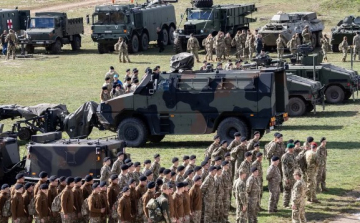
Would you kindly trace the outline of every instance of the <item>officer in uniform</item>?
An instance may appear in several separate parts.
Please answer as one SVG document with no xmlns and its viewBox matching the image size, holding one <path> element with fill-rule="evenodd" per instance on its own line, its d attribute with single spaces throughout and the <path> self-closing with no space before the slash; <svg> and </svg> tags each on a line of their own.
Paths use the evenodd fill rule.
<svg viewBox="0 0 360 223">
<path fill-rule="evenodd" d="M 4 184 L 1 186 L 0 199 L 0 209 L 2 213 L 2 211 L 3 209 L 6 201 L 10 198 L 10 186 L 8 184 Z M 3 223 L 8 223 L 8 217 L 4 217 L 1 213 L 0 217 L 0 222 Z"/>
<path fill-rule="evenodd" d="M 205 60 L 209 60 L 213 61 L 213 56 L 214 40 L 212 34 L 209 34 L 206 39 L 203 40 L 202 45 L 205 48 L 206 52 Z M 205 69 L 206 71 L 206 66 Z"/>
<path fill-rule="evenodd" d="M 82 190 L 81 192 L 82 178 L 80 177 L 75 177 L 74 180 L 75 185 L 74 186 L 72 189 L 74 197 L 75 218 L 75 221 L 78 222 L 82 222 L 83 218 L 81 212 L 81 208 L 84 200 L 83 197 Z"/>
<path fill-rule="evenodd" d="M 248 197 L 246 189 L 246 181 L 247 175 L 244 171 L 240 170 L 239 173 L 239 178 L 237 178 L 234 182 L 232 192 L 233 190 L 233 196 L 235 197 L 236 205 L 236 223 L 247 223 L 248 219 L 247 215 L 248 209 L 247 211 L 248 205 Z"/>
<path fill-rule="evenodd" d="M 25 213 L 27 220 L 28 223 L 31 223 L 33 219 L 33 215 L 32 217 L 29 213 L 29 205 L 31 201 L 34 197 L 33 188 L 34 190 L 34 184 L 29 182 L 24 185 L 24 189 L 25 191 L 22 196 L 23 196 L 25 208 Z"/>
<path fill-rule="evenodd" d="M 305 183 L 301 178 L 301 172 L 299 171 L 295 171 L 293 175 L 296 181 L 292 189 L 291 203 L 292 209 L 292 222 L 295 223 L 306 223 L 305 210 L 305 201 L 306 187 Z"/>
<path fill-rule="evenodd" d="M 215 166 L 210 166 L 209 171 L 209 173 L 202 184 L 200 188 L 202 192 L 203 202 L 203 216 L 204 222 L 212 222 L 215 217 L 215 206 L 216 196 L 215 177 L 217 169 Z"/>
<path fill-rule="evenodd" d="M 47 192 L 49 205 L 51 208 L 53 201 L 58 194 L 57 188 L 58 186 L 58 180 L 59 180 L 57 176 L 54 175 L 49 178 L 49 185 L 48 194 Z M 50 211 L 50 215 L 49 222 L 60 223 L 61 221 L 61 217 L 59 213 L 57 212 L 51 212 L 51 209 Z"/>
<path fill-rule="evenodd" d="M 151 165 L 150 169 L 153 173 L 154 177 L 153 175 L 154 179 L 157 179 L 159 176 L 159 171 L 161 167 L 160 162 L 160 156 L 159 154 L 155 154 L 154 157 L 154 161 Z"/>
<path fill-rule="evenodd" d="M 317 177 L 317 190 L 318 192 L 323 191 L 327 191 L 326 186 L 326 165 L 327 155 L 328 155 L 326 146 L 327 142 L 325 137 L 322 137 L 320 141 L 320 145 L 317 149 L 317 153 L 319 160 L 319 167 Z M 321 185 L 321 190 L 320 188 Z"/>
<path fill-rule="evenodd" d="M 39 180 L 34 187 L 34 195 L 36 196 L 39 190 L 40 185 L 45 184 L 46 184 L 48 179 L 48 175 L 45 171 L 41 171 L 39 174 L 39 178 L 40 178 Z"/>
<path fill-rule="evenodd" d="M 127 62 L 131 63 L 131 62 L 128 55 L 128 47 L 126 43 L 121 36 L 120 38 L 119 36 L 119 39 L 117 43 L 115 45 L 115 49 L 119 51 L 119 62 L 122 63 L 122 60 L 125 64 L 127 58 Z"/>
<path fill-rule="evenodd" d="M 112 169 L 111 167 L 111 172 L 112 174 L 116 174 L 119 175 L 121 171 L 121 165 L 123 165 L 124 157 L 124 153 L 122 152 L 118 152 L 117 155 L 117 159 L 113 164 Z"/>
<path fill-rule="evenodd" d="M 36 223 L 44 223 L 48 222 L 49 216 L 50 216 L 48 198 L 47 194 L 48 192 L 48 186 L 47 184 L 43 184 L 39 186 L 40 191 L 37 194 L 35 198 L 35 209 L 37 214 L 36 217 Z"/>
<path fill-rule="evenodd" d="M 146 206 L 150 199 L 155 198 L 155 182 L 150 182 L 147 184 L 147 188 L 148 188 L 146 192 L 142 197 L 142 206 L 143 212 L 145 216 L 144 217 L 144 223 L 145 221 L 149 222 L 149 214 L 148 210 Z"/>
<path fill-rule="evenodd" d="M 290 202 L 291 190 L 295 182 L 295 179 L 293 178 L 293 174 L 297 166 L 294 155 L 294 149 L 295 145 L 291 143 L 287 144 L 287 151 L 281 158 L 282 167 L 283 179 L 283 186 L 284 190 L 283 197 L 283 204 L 285 208 L 290 208 L 289 203 Z"/>
<path fill-rule="evenodd" d="M 256 167 L 252 167 L 251 170 L 252 175 L 247 179 L 246 184 L 246 190 L 248 194 L 248 222 L 251 223 L 257 223 L 258 205 L 259 200 L 260 196 L 260 185 L 258 179 L 257 180 L 259 172 Z"/>
<path fill-rule="evenodd" d="M 101 214 L 105 213 L 106 209 L 102 206 L 101 202 L 100 193 L 100 187 L 98 183 L 94 183 L 92 186 L 92 192 L 90 196 L 88 197 L 89 213 L 89 222 L 92 223 L 101 223 Z"/>
<path fill-rule="evenodd" d="M 252 153 L 248 151 L 245 154 L 245 159 L 241 164 L 239 168 L 237 170 L 238 173 L 240 170 L 243 170 L 249 177 L 251 173 L 250 174 L 252 162 Z M 246 179 L 247 181 L 247 178 Z"/>
<path fill-rule="evenodd" d="M 171 191 L 172 191 L 168 184 L 163 184 L 161 188 L 161 194 L 157 199 L 159 206 L 162 212 L 164 222 L 169 223 L 171 223 L 170 210 L 169 196 L 170 198 L 171 196 Z"/>
<path fill-rule="evenodd" d="M 307 190 L 308 188 L 307 200 L 310 202 L 316 203 L 320 203 L 316 196 L 316 180 L 319 164 L 319 160 L 317 152 L 316 154 L 317 147 L 317 143 L 313 142 L 309 145 L 311 146 L 311 150 L 307 151 L 305 155 L 306 162 L 307 166 L 306 170 L 307 176 Z"/>
<path fill-rule="evenodd" d="M 61 195 L 61 215 L 62 223 L 73 223 L 74 221 L 75 216 L 74 207 L 74 195 L 72 189 L 74 186 L 74 179 L 73 177 L 69 177 L 65 179 L 67 185 L 63 191 Z"/>
<path fill-rule="evenodd" d="M 122 196 L 119 201 L 118 209 L 117 210 L 119 217 L 119 222 L 124 223 L 128 223 L 132 222 L 131 207 L 130 192 L 130 188 L 127 186 L 125 186 L 122 190 Z"/>
<path fill-rule="evenodd" d="M 196 176 L 194 179 L 194 184 L 191 188 L 189 192 L 190 200 L 191 222 L 194 223 L 199 223 L 201 222 L 202 202 L 203 197 L 202 194 L 200 187 L 202 183 L 201 177 L 200 176 Z"/>
<path fill-rule="evenodd" d="M 247 144 L 246 137 L 242 137 L 240 140 L 240 145 L 239 145 L 232 149 L 231 153 L 230 151 L 231 157 L 231 161 L 235 163 L 234 166 L 234 171 L 235 169 L 234 175 L 235 173 L 235 179 L 239 178 L 238 177 L 238 171 L 237 171 L 239 168 L 244 159 L 246 150 L 247 152 Z"/>
<path fill-rule="evenodd" d="M 309 29 L 309 27 L 307 24 L 304 28 L 303 32 L 302 30 L 303 44 L 307 44 L 311 45 L 312 43 L 312 33 Z"/>
<path fill-rule="evenodd" d="M 194 37 L 193 33 L 191 33 L 187 43 L 187 50 L 188 50 L 193 54 L 196 59 L 196 60 L 199 64 L 200 62 L 198 55 L 198 50 L 200 47 L 199 43 L 196 37 Z"/>
<path fill-rule="evenodd" d="M 24 189 L 24 185 L 22 184 L 16 184 L 15 187 L 15 194 L 11 199 L 11 211 L 12 219 L 14 223 L 26 223 L 27 221 L 27 219 L 25 215 L 24 204 L 24 200 L 22 196 L 22 194 Z"/>
<path fill-rule="evenodd" d="M 100 181 L 103 181 L 107 183 L 107 184 L 109 183 L 109 179 L 111 174 L 111 170 L 110 165 L 111 165 L 111 161 L 110 157 L 105 157 L 103 160 L 103 166 L 100 171 L 101 176 L 100 177 Z"/>
<path fill-rule="evenodd" d="M 251 164 L 251 168 L 252 168 L 256 167 L 258 170 L 259 171 L 258 178 L 260 186 L 260 197 L 258 205 L 258 210 L 263 210 L 260 205 L 261 205 L 261 200 L 263 192 L 263 179 L 262 162 L 263 154 L 261 152 L 257 152 L 256 155 L 256 160 Z"/>
<path fill-rule="evenodd" d="M 279 161 L 280 163 L 279 157 L 275 156 L 274 155 L 271 159 L 271 164 L 267 170 L 266 180 L 268 181 L 269 194 L 270 194 L 269 198 L 268 211 L 269 213 L 273 213 L 277 212 L 277 205 L 279 200 L 280 192 L 281 175 L 280 171 L 278 167 Z"/>
<path fill-rule="evenodd" d="M 11 28 L 9 31 L 9 34 L 6 36 L 5 41 L 7 44 L 7 54 L 6 59 L 9 60 L 10 58 L 10 54 L 12 54 L 12 59 L 15 60 L 16 48 L 16 44 L 17 38 L 14 31 Z"/>
</svg>

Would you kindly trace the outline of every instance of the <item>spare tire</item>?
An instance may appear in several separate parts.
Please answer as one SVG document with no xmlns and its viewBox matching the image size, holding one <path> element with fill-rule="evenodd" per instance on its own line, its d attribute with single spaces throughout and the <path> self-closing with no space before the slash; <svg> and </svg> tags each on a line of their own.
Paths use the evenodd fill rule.
<svg viewBox="0 0 360 223">
<path fill-rule="evenodd" d="M 213 0 L 193 0 L 194 6 L 198 8 L 212 7 L 213 5 Z"/>
</svg>

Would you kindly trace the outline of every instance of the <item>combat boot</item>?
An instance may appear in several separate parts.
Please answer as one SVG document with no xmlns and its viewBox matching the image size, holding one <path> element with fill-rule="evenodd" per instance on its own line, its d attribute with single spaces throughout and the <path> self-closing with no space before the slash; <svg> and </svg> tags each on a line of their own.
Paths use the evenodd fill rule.
<svg viewBox="0 0 360 223">
<path fill-rule="evenodd" d="M 326 184 L 325 183 L 321 183 L 321 190 L 326 192 L 329 190 L 326 188 Z"/>
<path fill-rule="evenodd" d="M 312 201 L 310 202 L 315 203 L 322 203 L 317 199 L 312 199 Z"/>
</svg>

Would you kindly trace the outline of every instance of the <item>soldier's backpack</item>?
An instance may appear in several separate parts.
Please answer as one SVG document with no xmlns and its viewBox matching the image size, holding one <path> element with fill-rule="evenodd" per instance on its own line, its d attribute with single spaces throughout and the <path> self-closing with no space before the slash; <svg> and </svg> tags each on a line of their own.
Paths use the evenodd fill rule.
<svg viewBox="0 0 360 223">
<path fill-rule="evenodd" d="M 86 216 L 89 215 L 89 211 L 88 198 L 86 198 L 82 204 L 81 208 L 81 212 L 82 216 Z"/>
<path fill-rule="evenodd" d="M 57 195 L 54 199 L 51 206 L 51 211 L 54 212 L 60 212 L 61 208 L 61 197 L 62 193 L 61 193 Z"/>
<path fill-rule="evenodd" d="M 35 203 L 34 198 L 33 197 L 30 201 L 30 204 L 29 202 L 27 209 L 28 207 L 28 211 L 29 215 L 34 215 L 36 214 Z"/>
<path fill-rule="evenodd" d="M 118 198 L 117 200 L 114 204 L 111 211 L 111 216 L 113 219 L 117 219 L 118 218 L 118 214 L 117 210 L 118 206 L 118 200 L 119 202 Z"/>
<path fill-rule="evenodd" d="M 12 215 L 11 210 L 11 198 L 10 198 L 6 200 L 4 205 L 2 209 L 2 216 L 5 217 L 10 217 Z"/>
<path fill-rule="evenodd" d="M 153 198 L 149 200 L 146 206 L 147 210 L 148 208 L 148 213 L 151 220 L 155 222 L 159 222 L 163 220 L 163 217 L 161 209 L 159 204 L 157 200 Z"/>
</svg>

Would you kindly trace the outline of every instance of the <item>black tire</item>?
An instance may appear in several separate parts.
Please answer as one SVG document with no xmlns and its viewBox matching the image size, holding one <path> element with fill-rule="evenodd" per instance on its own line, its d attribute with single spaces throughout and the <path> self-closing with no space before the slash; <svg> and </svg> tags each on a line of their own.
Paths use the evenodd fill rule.
<svg viewBox="0 0 360 223">
<path fill-rule="evenodd" d="M 73 39 L 72 43 L 71 41 L 71 46 L 73 51 L 77 51 L 80 50 L 81 46 L 81 40 L 79 36 L 75 36 Z"/>
<path fill-rule="evenodd" d="M 350 91 L 346 91 L 345 93 L 344 100 L 348 100 L 352 97 L 352 93 Z"/>
<path fill-rule="evenodd" d="M 339 52 L 339 45 L 338 44 L 334 44 L 333 46 L 332 44 L 332 51 L 335 52 Z"/>
<path fill-rule="evenodd" d="M 343 89 L 341 87 L 337 86 L 334 85 L 327 88 L 325 92 L 325 97 L 327 102 L 333 104 L 335 104 L 343 102 L 345 97 L 345 93 Z"/>
<path fill-rule="evenodd" d="M 148 133 L 147 129 L 145 125 L 140 119 L 136 118 L 125 118 L 119 125 L 117 131 L 118 138 L 125 141 L 129 147 L 138 147 L 143 146 L 146 142 L 148 137 Z"/>
<path fill-rule="evenodd" d="M 226 140 L 229 144 L 234 138 L 234 136 L 233 136 L 235 132 L 240 132 L 242 137 L 250 138 L 250 134 L 249 129 L 246 123 L 240 119 L 235 117 L 228 117 L 230 118 L 225 118 L 219 125 L 217 129 L 217 132 L 221 139 L 222 140 Z"/>
<path fill-rule="evenodd" d="M 165 135 L 148 135 L 148 141 L 152 142 L 153 143 L 158 143 L 162 141 L 164 139 Z"/>
<path fill-rule="evenodd" d="M 291 117 L 295 117 L 304 115 L 306 111 L 306 107 L 305 103 L 302 99 L 297 97 L 294 97 L 289 99 L 289 116 Z"/>
<path fill-rule="evenodd" d="M 18 134 L 19 139 L 24 141 L 28 141 L 30 140 L 32 135 L 33 135 L 33 131 L 29 128 L 25 127 L 21 128 L 20 127 Z"/>
<path fill-rule="evenodd" d="M 199 8 L 206 7 L 212 7 L 213 5 L 213 0 L 194 0 L 193 2 L 195 7 Z"/>
<path fill-rule="evenodd" d="M 166 46 L 169 44 L 169 34 L 167 29 L 165 28 L 162 29 L 163 35 L 163 45 Z"/>
<path fill-rule="evenodd" d="M 313 111 L 314 109 L 314 105 L 310 103 L 310 105 L 309 103 L 306 107 L 306 112 L 309 113 Z"/>
<path fill-rule="evenodd" d="M 26 45 L 25 50 L 27 53 L 28 54 L 34 54 L 34 46 L 32 45 Z"/>
<path fill-rule="evenodd" d="M 172 26 L 171 26 L 168 31 L 168 45 L 173 45 L 174 43 L 174 34 L 175 28 Z"/>
<path fill-rule="evenodd" d="M 62 46 L 61 42 L 58 38 L 55 43 L 52 44 L 51 49 L 51 53 L 54 54 L 59 54 L 61 52 L 61 48 Z"/>
<path fill-rule="evenodd" d="M 107 45 L 99 43 L 98 44 L 98 50 L 99 54 L 100 54 L 108 53 L 109 51 L 109 47 L 108 49 Z"/>
<path fill-rule="evenodd" d="M 130 53 L 137 53 L 139 50 L 139 38 L 136 34 L 133 34 L 132 38 L 131 36 L 131 39 L 128 44 L 128 48 Z"/>
<path fill-rule="evenodd" d="M 140 50 L 145 51 L 148 49 L 149 45 L 149 37 L 147 33 L 143 33 L 141 36 L 140 46 Z"/>
<path fill-rule="evenodd" d="M 186 52 L 186 44 L 184 43 L 182 43 L 181 39 L 176 39 L 174 42 L 174 50 L 175 54 L 182 53 L 182 52 Z"/>
<path fill-rule="evenodd" d="M 108 52 L 110 52 L 111 53 L 115 51 L 114 46 L 113 45 L 109 45 L 107 46 Z"/>
</svg>

